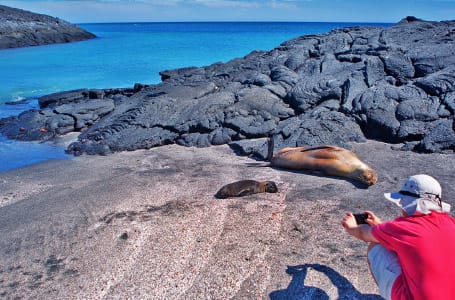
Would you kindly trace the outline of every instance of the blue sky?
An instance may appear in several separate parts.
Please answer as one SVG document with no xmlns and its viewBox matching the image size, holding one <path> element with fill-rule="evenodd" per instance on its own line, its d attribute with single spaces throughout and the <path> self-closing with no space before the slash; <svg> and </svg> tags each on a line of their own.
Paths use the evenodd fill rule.
<svg viewBox="0 0 455 300">
<path fill-rule="evenodd" d="M 256 0 L 10 0 L 4 1 L 0 0 L 0 4 L 24 9 L 57 17 L 75 23 L 101 22 L 190 21 L 327 21 L 350 22 L 397 22 L 404 17 L 410 15 L 427 20 L 433 20 L 437 21 L 455 19 L 455 0 L 266 0 L 262 1 Z"/>
</svg>

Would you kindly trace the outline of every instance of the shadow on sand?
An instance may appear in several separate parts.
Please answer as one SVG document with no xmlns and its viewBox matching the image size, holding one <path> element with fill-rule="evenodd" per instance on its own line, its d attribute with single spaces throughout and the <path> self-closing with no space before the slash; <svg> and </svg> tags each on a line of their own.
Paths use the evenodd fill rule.
<svg viewBox="0 0 455 300">
<path fill-rule="evenodd" d="M 347 279 L 331 268 L 320 264 L 304 264 L 306 265 L 293 266 L 289 266 L 285 272 L 292 276 L 291 281 L 287 288 L 287 289 L 275 291 L 270 293 L 270 299 L 275 300 L 283 300 L 326 299 L 330 299 L 329 295 L 321 288 L 305 285 L 305 279 L 309 268 L 325 274 L 329 278 L 332 283 L 338 290 L 338 299 L 343 300 L 365 299 L 374 300 L 384 299 L 378 295 L 372 294 L 363 294 L 356 290 L 356 289 Z"/>
<path fill-rule="evenodd" d="M 299 174 L 309 175 L 310 176 L 330 178 L 335 178 L 341 180 L 343 180 L 349 182 L 357 188 L 362 189 L 368 189 L 369 187 L 368 185 L 355 179 L 345 177 L 328 175 L 320 172 L 308 170 L 296 170 L 283 168 L 279 167 L 271 166 L 269 162 L 248 162 L 244 164 L 248 167 L 254 167 L 259 168 L 266 167 L 290 173 Z"/>
</svg>

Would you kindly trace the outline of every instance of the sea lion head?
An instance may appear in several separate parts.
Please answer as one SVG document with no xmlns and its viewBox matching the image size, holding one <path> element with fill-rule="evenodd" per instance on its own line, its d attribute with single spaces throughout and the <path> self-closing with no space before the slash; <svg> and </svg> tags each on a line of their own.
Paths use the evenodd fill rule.
<svg viewBox="0 0 455 300">
<path fill-rule="evenodd" d="M 358 175 L 358 179 L 364 183 L 370 186 L 376 183 L 378 179 L 377 172 L 372 169 L 368 168 L 360 171 Z"/>
<path fill-rule="evenodd" d="M 265 192 L 270 193 L 277 193 L 278 191 L 278 189 L 275 183 L 276 182 L 270 181 L 265 181 Z"/>
</svg>

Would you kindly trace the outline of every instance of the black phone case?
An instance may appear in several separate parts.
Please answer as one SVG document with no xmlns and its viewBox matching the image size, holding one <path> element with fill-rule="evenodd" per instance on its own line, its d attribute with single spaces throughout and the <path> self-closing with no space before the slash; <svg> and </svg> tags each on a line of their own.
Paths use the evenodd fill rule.
<svg viewBox="0 0 455 300">
<path fill-rule="evenodd" d="M 366 219 L 368 218 L 368 214 L 366 213 L 360 213 L 358 214 L 353 214 L 355 218 L 357 224 L 367 224 Z"/>
</svg>

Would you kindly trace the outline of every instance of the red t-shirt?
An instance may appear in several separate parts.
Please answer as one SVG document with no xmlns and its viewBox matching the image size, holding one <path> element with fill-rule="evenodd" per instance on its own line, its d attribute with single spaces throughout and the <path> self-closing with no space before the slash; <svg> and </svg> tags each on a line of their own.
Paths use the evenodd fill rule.
<svg viewBox="0 0 455 300">
<path fill-rule="evenodd" d="M 455 219 L 445 213 L 433 212 L 427 215 L 420 215 L 409 217 L 401 217 L 389 222 L 385 222 L 372 227 L 372 234 L 385 248 L 396 253 L 402 269 L 402 274 L 396 279 L 392 288 L 392 299 L 416 300 L 420 299 L 425 300 L 455 300 Z"/>
</svg>

